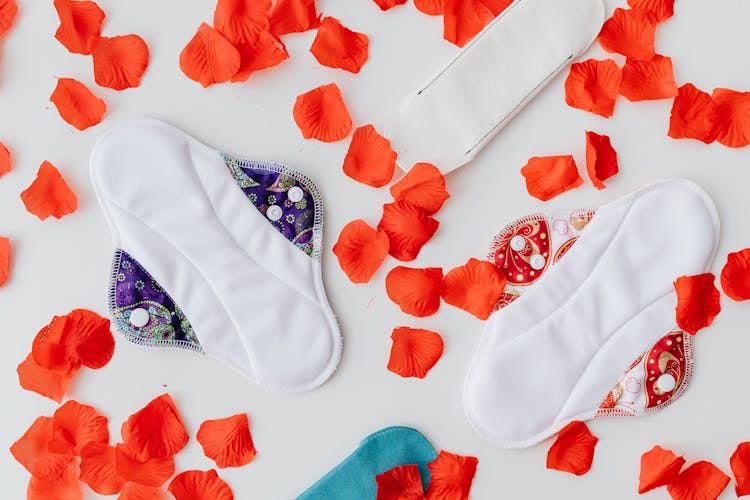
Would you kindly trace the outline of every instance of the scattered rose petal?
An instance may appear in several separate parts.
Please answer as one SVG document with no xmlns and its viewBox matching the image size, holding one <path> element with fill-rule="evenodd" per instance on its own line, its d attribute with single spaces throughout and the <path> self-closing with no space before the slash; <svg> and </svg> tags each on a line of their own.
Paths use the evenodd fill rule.
<svg viewBox="0 0 750 500">
<path fill-rule="evenodd" d="M 218 0 L 214 14 L 214 27 L 230 42 L 235 45 L 255 42 L 260 34 L 268 31 L 270 27 L 268 17 L 271 6 L 271 0 Z"/>
<path fill-rule="evenodd" d="M 652 490 L 669 484 L 675 480 L 686 461 L 683 457 L 676 456 L 672 451 L 663 449 L 659 446 L 655 446 L 651 450 L 643 454 L 641 458 L 641 462 L 638 493 L 642 494 Z"/>
<path fill-rule="evenodd" d="M 94 45 L 92 54 L 95 80 L 98 85 L 116 90 L 123 90 L 129 88 L 138 87 L 149 62 L 149 50 L 144 40 L 136 34 L 120 36 L 99 38 Z"/>
<path fill-rule="evenodd" d="M 256 455 L 256 451 L 250 432 L 248 415 L 243 413 L 217 420 L 208 420 L 202 423 L 197 433 L 197 440 L 201 445 L 206 456 L 214 461 L 219 468 L 234 467 L 239 467 L 250 463 Z"/>
<path fill-rule="evenodd" d="M 50 452 L 80 456 L 82 448 L 91 442 L 107 444 L 109 440 L 108 419 L 100 414 L 91 406 L 81 404 L 74 400 L 70 400 L 56 410 L 53 416 L 53 438 L 49 443 L 48 448 Z"/>
<path fill-rule="evenodd" d="M 76 464 L 71 461 L 65 466 L 60 475 L 49 478 L 43 478 L 32 476 L 29 482 L 27 490 L 27 500 L 83 500 L 83 495 L 81 491 Z"/>
<path fill-rule="evenodd" d="M 10 273 L 10 256 L 11 254 L 10 239 L 6 237 L 0 237 L 0 286 L 4 285 L 8 278 Z"/>
<path fill-rule="evenodd" d="M 734 474 L 736 483 L 735 490 L 737 497 L 750 495 L 750 442 L 742 442 L 737 447 L 730 459 L 730 465 Z"/>
<path fill-rule="evenodd" d="M 117 500 L 162 500 L 165 498 L 161 489 L 158 489 L 142 485 L 132 482 L 127 482 L 123 487 L 120 495 Z"/>
<path fill-rule="evenodd" d="M 92 369 L 99 369 L 106 365 L 111 359 L 114 352 L 115 343 L 110 328 L 110 320 L 102 317 L 91 311 L 83 309 L 77 309 L 68 313 L 65 325 L 65 342 L 75 347 L 76 358 L 74 363 L 79 363 Z"/>
<path fill-rule="evenodd" d="M 336 142 L 347 136 L 352 129 L 352 120 L 346 107 L 340 90 L 334 82 L 316 88 L 300 95 L 296 99 L 293 111 L 294 119 L 302 134 L 305 139 L 313 138 L 325 142 Z"/>
<path fill-rule="evenodd" d="M 60 20 L 60 24 L 55 34 L 55 38 L 72 53 L 83 54 L 87 55 L 91 53 L 94 42 L 101 36 L 101 26 L 106 14 L 94 1 L 54 0 L 54 5 Z"/>
<path fill-rule="evenodd" d="M 414 4 L 417 9 L 423 13 L 430 15 L 443 15 L 445 8 L 445 0 L 414 0 Z"/>
<path fill-rule="evenodd" d="M 628 59 L 622 69 L 622 78 L 620 93 L 631 101 L 655 100 L 672 98 L 678 95 L 678 89 L 675 82 L 671 58 L 656 54 L 650 61 L 643 61 Z"/>
<path fill-rule="evenodd" d="M 628 5 L 633 8 L 646 10 L 651 13 L 654 19 L 658 22 L 663 21 L 673 16 L 674 12 L 674 0 L 628 0 Z"/>
<path fill-rule="evenodd" d="M 0 177 L 8 173 L 12 170 L 11 156 L 10 152 L 4 144 L 0 143 Z"/>
<path fill-rule="evenodd" d="M 341 268 L 353 283 L 367 283 L 379 268 L 388 253 L 389 245 L 388 236 L 383 232 L 370 227 L 364 220 L 356 220 L 349 223 L 342 229 L 337 242 L 333 248 L 333 252 L 337 257 Z"/>
<path fill-rule="evenodd" d="M 613 115 L 616 100 L 622 80 L 622 72 L 618 65 L 612 60 L 598 60 L 590 59 L 585 61 L 571 65 L 569 75 L 565 83 L 566 103 L 572 107 L 597 114 L 607 118 Z"/>
<path fill-rule="evenodd" d="M 718 498 L 729 483 L 730 478 L 715 466 L 709 462 L 705 461 L 700 461 L 691 465 L 680 474 L 672 483 L 666 487 L 673 500 L 712 500 Z"/>
<path fill-rule="evenodd" d="M 271 33 L 276 36 L 280 36 L 288 33 L 303 32 L 312 29 L 318 28 L 320 24 L 320 19 L 316 11 L 315 0 L 278 0 L 274 6 L 269 18 Z"/>
<path fill-rule="evenodd" d="M 63 454 L 53 453 L 48 450 L 48 443 L 54 438 L 53 418 L 41 416 L 36 419 L 20 439 L 11 446 L 10 450 L 13 457 L 29 471 L 32 476 L 41 479 L 50 479 L 62 476 L 68 464 L 74 458 L 72 454 Z"/>
<path fill-rule="evenodd" d="M 413 464 L 399 466 L 377 475 L 375 478 L 378 486 L 376 500 L 424 500 L 424 492 L 418 465 Z"/>
<path fill-rule="evenodd" d="M 408 0 L 373 0 L 383 12 L 395 6 L 404 4 Z"/>
<path fill-rule="evenodd" d="M 58 371 L 68 371 L 72 369 L 78 369 L 80 364 L 75 353 L 76 346 L 67 341 L 65 333 L 65 325 L 67 321 L 67 315 L 62 316 L 54 316 L 50 323 L 41 328 L 35 337 L 32 343 L 32 354 L 35 362 L 46 369 Z"/>
<path fill-rule="evenodd" d="M 388 297 L 399 306 L 402 312 L 419 317 L 425 317 L 435 314 L 440 306 L 443 272 L 441 268 L 435 268 L 417 269 L 398 266 L 388 273 L 385 284 Z"/>
<path fill-rule="evenodd" d="M 750 248 L 741 251 L 728 254 L 726 263 L 722 270 L 720 277 L 721 286 L 725 294 L 732 299 L 738 301 L 742 301 L 750 299 Z"/>
<path fill-rule="evenodd" d="M 231 79 L 232 82 L 244 82 L 255 72 L 278 65 L 290 57 L 283 44 L 274 36 L 268 32 L 261 32 L 254 41 L 242 43 L 236 46 L 240 56 L 240 66 L 238 71 Z"/>
<path fill-rule="evenodd" d="M 543 201 L 547 201 L 568 190 L 578 187 L 583 183 L 583 179 L 579 175 L 577 166 L 572 156 L 553 156 L 549 157 L 534 157 L 520 170 L 526 181 L 526 187 L 529 194 Z"/>
<path fill-rule="evenodd" d="M 392 333 L 391 338 L 393 342 L 387 369 L 403 377 L 411 377 L 424 378 L 430 369 L 435 365 L 442 355 L 444 347 L 443 341 L 440 335 L 432 331 L 405 327 L 397 327 Z"/>
<path fill-rule="evenodd" d="M 718 133 L 718 123 L 716 113 L 716 106 L 710 95 L 698 89 L 694 85 L 687 83 L 678 89 L 678 94 L 674 101 L 671 112 L 669 136 L 676 139 L 689 138 L 699 140 L 707 144 L 714 141 Z"/>
<path fill-rule="evenodd" d="M 489 8 L 492 13 L 495 17 L 501 13 L 516 0 L 479 0 L 477 1 Z"/>
<path fill-rule="evenodd" d="M 59 403 L 61 402 L 66 392 L 70 381 L 77 371 L 78 368 L 72 368 L 62 371 L 56 371 L 43 367 L 36 363 L 32 354 L 29 354 L 25 360 L 17 366 L 17 372 L 20 384 L 22 388 L 32 391 L 49 398 Z"/>
<path fill-rule="evenodd" d="M 131 449 L 128 445 L 120 443 L 116 445 L 115 456 L 116 472 L 123 479 L 141 484 L 145 486 L 158 487 L 162 486 L 175 472 L 175 465 L 172 456 L 156 457 L 143 460 L 136 457 L 137 450 Z"/>
<path fill-rule="evenodd" d="M 376 188 L 382 187 L 390 182 L 395 170 L 397 154 L 391 149 L 389 140 L 378 134 L 373 125 L 368 124 L 355 129 L 348 151 L 343 164 L 343 170 L 346 175 L 357 181 Z"/>
<path fill-rule="evenodd" d="M 601 190 L 605 188 L 603 181 L 615 175 L 619 172 L 617 154 L 611 144 L 610 138 L 605 135 L 600 135 L 590 131 L 586 131 L 586 166 L 589 177 L 596 188 Z"/>
<path fill-rule="evenodd" d="M 17 5 L 15 0 L 0 0 L 0 37 L 7 33 L 12 27 L 17 11 Z"/>
<path fill-rule="evenodd" d="M 231 489 L 228 484 L 219 477 L 214 469 L 206 471 L 191 470 L 180 473 L 173 479 L 168 488 L 169 492 L 174 496 L 176 500 L 233 500 L 233 494 Z"/>
<path fill-rule="evenodd" d="M 241 63 L 241 56 L 239 51 L 225 38 L 216 30 L 205 23 L 202 23 L 194 36 L 181 52 L 180 57 L 180 68 L 187 77 L 200 83 L 204 88 L 213 84 L 227 82 L 239 72 Z"/>
<path fill-rule="evenodd" d="M 357 74 L 367 60 L 369 40 L 367 35 L 353 31 L 343 26 L 338 19 L 331 17 L 325 17 L 321 23 L 310 50 L 319 63 L 327 67 L 343 69 Z"/>
<path fill-rule="evenodd" d="M 432 237 L 439 227 L 439 221 L 425 214 L 415 207 L 405 202 L 395 202 L 383 206 L 383 214 L 377 228 L 387 234 L 390 243 L 389 254 L 398 260 L 409 261 L 415 260 L 421 249 Z"/>
<path fill-rule="evenodd" d="M 679 327 L 693 336 L 701 329 L 710 325 L 721 310 L 720 301 L 720 294 L 714 284 L 715 276 L 709 272 L 701 275 L 691 276 L 684 276 L 677 279 L 674 284 L 677 295 L 676 319 Z"/>
<path fill-rule="evenodd" d="M 654 45 L 656 26 L 656 21 L 647 9 L 628 9 L 616 8 L 612 17 L 605 22 L 599 35 L 599 41 L 602 47 L 608 52 L 620 53 L 630 59 L 642 60 L 647 61 L 654 57 L 655 53 Z"/>
<path fill-rule="evenodd" d="M 444 0 L 444 39 L 460 47 L 462 47 L 483 29 L 494 17 L 492 11 L 483 3 L 473 0 Z"/>
<path fill-rule="evenodd" d="M 396 202 L 404 201 L 419 209 L 428 216 L 436 213 L 450 196 L 446 189 L 445 178 L 438 168 L 428 163 L 417 163 L 407 173 L 404 177 L 390 188 L 390 192 Z"/>
<path fill-rule="evenodd" d="M 750 145 L 750 92 L 740 92 L 728 89 L 718 88 L 713 91 L 712 98 L 715 104 L 715 112 L 719 125 L 718 134 L 716 140 L 727 147 L 740 148 Z"/>
<path fill-rule="evenodd" d="M 123 488 L 127 481 L 118 474 L 116 468 L 116 450 L 114 446 L 99 442 L 91 442 L 83 447 L 81 451 L 80 476 L 80 480 L 86 484 L 94 491 L 103 495 L 113 495 L 119 493 Z"/>
<path fill-rule="evenodd" d="M 471 258 L 465 265 L 455 268 L 446 274 L 443 280 L 442 293 L 443 300 L 447 303 L 465 310 L 482 320 L 486 320 L 492 312 L 496 303 L 502 295 L 506 284 L 506 279 L 504 275 L 498 268 L 488 261 L 481 261 Z"/>
<path fill-rule="evenodd" d="M 559 433 L 556 440 L 548 451 L 547 460 L 547 468 L 571 473 L 580 476 L 586 473 L 590 470 L 593 460 L 595 447 L 598 440 L 589 430 L 585 423 L 578 421 L 574 421 L 565 426 Z"/>
<path fill-rule="evenodd" d="M 441 450 L 438 457 L 427 465 L 430 472 L 430 480 L 425 500 L 441 500 L 445 499 L 458 500 L 468 500 L 471 487 L 478 463 L 478 459 L 474 457 L 457 455 Z"/>
<path fill-rule="evenodd" d="M 78 205 L 76 195 L 69 187 L 55 166 L 45 160 L 39 168 L 36 178 L 28 188 L 21 193 L 21 198 L 27 210 L 41 220 L 46 220 L 50 215 L 58 219 L 75 211 Z"/>
<path fill-rule="evenodd" d="M 71 78 L 60 78 L 49 100 L 56 106 L 61 118 L 79 130 L 84 130 L 101 122 L 107 107 L 104 101 L 96 96 L 83 84 Z"/>
<path fill-rule="evenodd" d="M 121 428 L 122 437 L 128 446 L 133 458 L 140 461 L 145 461 L 151 458 L 163 458 L 173 456 L 185 446 L 188 440 L 188 436 L 172 399 L 169 395 L 165 393 L 150 402 L 143 408 L 128 418 Z"/>
</svg>

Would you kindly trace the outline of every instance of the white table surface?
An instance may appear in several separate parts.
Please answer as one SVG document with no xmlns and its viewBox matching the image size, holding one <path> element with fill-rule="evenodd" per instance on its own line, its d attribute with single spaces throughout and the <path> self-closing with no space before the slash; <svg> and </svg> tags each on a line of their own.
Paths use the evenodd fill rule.
<svg viewBox="0 0 750 500">
<path fill-rule="evenodd" d="M 175 398 L 192 438 L 176 459 L 178 470 L 212 468 L 193 435 L 202 421 L 248 411 L 259 455 L 249 466 L 220 471 L 239 499 L 288 499 L 302 491 L 350 453 L 367 434 L 393 424 L 419 428 L 436 447 L 480 458 L 472 498 L 633 498 L 636 494 L 640 455 L 657 443 L 684 454 L 689 461 L 707 459 L 729 473 L 729 458 L 738 442 L 750 439 L 746 368 L 750 342 L 750 306 L 723 298 L 723 311 L 712 327 L 696 338 L 696 372 L 690 391 L 669 409 L 650 417 L 602 419 L 589 424 L 599 439 L 593 469 L 583 478 L 544 469 L 549 441 L 524 451 L 502 451 L 482 441 L 469 427 L 460 402 L 463 377 L 480 336 L 483 323 L 447 304 L 435 316 L 423 319 L 405 316 L 387 299 L 383 283 L 387 271 L 397 263 L 390 257 L 368 285 L 351 285 L 330 250 L 345 222 L 362 217 L 374 226 L 389 192 L 354 183 L 340 170 L 349 139 L 331 145 L 302 139 L 290 113 L 296 95 L 332 80 L 340 86 L 356 125 L 372 123 L 381 128 L 387 113 L 406 94 L 459 51 L 442 39 L 441 20 L 418 13 L 411 3 L 382 13 L 371 0 L 319 0 L 319 10 L 370 36 L 370 59 L 358 75 L 320 66 L 308 51 L 315 32 L 284 37 L 292 58 L 279 67 L 252 76 L 246 84 L 220 85 L 205 89 L 179 72 L 178 54 L 202 21 L 212 21 L 214 0 L 100 0 L 107 14 L 104 35 L 139 33 L 150 46 L 151 62 L 139 88 L 118 92 L 95 86 L 89 57 L 70 54 L 52 37 L 58 23 L 51 1 L 22 1 L 15 29 L 3 40 L 0 61 L 0 138 L 14 153 L 14 171 L 0 179 L 0 234 L 13 238 L 12 279 L 0 291 L 0 448 L 6 451 L 38 415 L 51 415 L 57 404 L 19 387 L 15 369 L 29 351 L 34 334 L 53 316 L 82 306 L 106 314 L 107 282 L 113 246 L 88 179 L 88 154 L 93 143 L 104 130 L 133 117 L 154 116 L 171 122 L 216 148 L 250 158 L 281 160 L 314 178 L 324 196 L 327 213 L 324 262 L 326 287 L 344 334 L 344 354 L 338 370 L 326 384 L 311 393 L 293 396 L 268 394 L 211 359 L 188 352 L 139 348 L 118 336 L 114 359 L 98 373 L 83 368 L 67 397 L 93 405 L 109 417 L 112 440 L 118 439 L 121 421 L 165 390 Z M 569 107 L 564 104 L 563 75 L 554 80 L 473 163 L 446 178 L 452 197 L 439 213 L 440 230 L 411 265 L 453 267 L 485 254 L 491 237 L 509 220 L 537 210 L 600 205 L 661 177 L 682 176 L 698 181 L 712 195 L 720 211 L 723 230 L 715 273 L 720 272 L 726 253 L 750 246 L 747 216 L 750 211 L 750 149 L 737 150 L 691 141 L 674 141 L 666 136 L 671 101 L 631 103 L 621 97 L 610 121 Z M 708 92 L 719 86 L 749 91 L 750 3 L 744 0 L 677 0 L 675 17 L 658 27 L 657 51 L 673 58 L 678 85 L 689 81 Z M 583 172 L 584 130 L 608 134 L 619 153 L 621 173 L 598 192 L 589 183 L 544 205 L 527 194 L 519 170 L 531 155 L 574 154 Z M 425 380 L 405 380 L 386 370 L 392 328 L 402 325 L 430 328 L 443 334 L 446 352 Z M 40 221 L 25 211 L 19 197 L 44 159 L 56 164 L 79 197 L 80 210 L 60 220 Z M 58 77 L 76 77 L 107 101 L 109 109 L 103 123 L 81 133 L 64 122 L 48 100 Z M 0 453 L 1 498 L 23 499 L 28 475 L 7 451 Z M 602 58 L 606 54 L 596 45 L 586 56 Z M 607 0 L 609 13 L 625 1 Z M 643 498 L 667 498 L 662 489 Z M 731 484 L 724 497 L 735 497 Z"/>
</svg>

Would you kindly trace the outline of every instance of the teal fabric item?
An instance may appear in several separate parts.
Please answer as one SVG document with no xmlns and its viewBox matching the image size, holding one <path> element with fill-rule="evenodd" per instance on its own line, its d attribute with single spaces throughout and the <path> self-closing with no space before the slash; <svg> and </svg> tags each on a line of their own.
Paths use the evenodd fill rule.
<svg viewBox="0 0 750 500">
<path fill-rule="evenodd" d="M 429 471 L 425 465 L 435 459 L 437 455 L 434 449 L 421 433 L 409 427 L 390 427 L 381 430 L 365 438 L 353 453 L 297 498 L 297 500 L 375 500 L 377 495 L 377 485 L 375 476 L 400 465 L 411 464 L 418 464 L 425 491 L 429 481 Z"/>
</svg>

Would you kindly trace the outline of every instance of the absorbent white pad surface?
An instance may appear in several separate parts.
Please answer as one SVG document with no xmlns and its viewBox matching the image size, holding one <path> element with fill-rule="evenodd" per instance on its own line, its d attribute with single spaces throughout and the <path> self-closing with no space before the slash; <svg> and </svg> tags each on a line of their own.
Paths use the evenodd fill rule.
<svg viewBox="0 0 750 500">
<path fill-rule="evenodd" d="M 676 298 L 673 283 L 677 277 L 704 273 L 712 263 L 719 239 L 719 219 L 713 202 L 699 186 L 687 180 L 667 180 L 650 185 L 632 194 L 601 207 L 564 258 L 542 276 L 536 284 L 519 298 L 490 317 L 466 378 L 464 389 L 464 408 L 471 425 L 485 439 L 505 449 L 531 446 L 555 433 L 571 421 L 592 419 L 609 391 L 631 364 L 667 332 L 676 327 L 675 316 Z"/>
<path fill-rule="evenodd" d="M 339 329 L 326 297 L 321 276 L 323 202 L 314 184 L 306 176 L 278 163 L 240 160 L 207 147 L 180 130 L 156 120 L 136 120 L 117 127 L 101 136 L 91 155 L 91 174 L 94 187 L 107 220 L 117 249 L 110 292 L 110 310 L 115 324 L 127 338 L 144 345 L 187 347 L 204 351 L 267 389 L 282 392 L 311 390 L 324 382 L 334 371 L 341 354 Z M 136 281 L 131 289 L 127 287 L 135 268 L 150 278 Z M 171 307 L 184 321 L 169 320 L 172 300 L 177 307 Z"/>
<path fill-rule="evenodd" d="M 445 173 L 453 170 L 472 160 L 491 139 L 556 75 L 568 66 L 589 47 L 598 34 L 604 21 L 605 12 L 602 0 L 516 0 L 468 44 L 457 57 L 425 84 L 404 99 L 397 110 L 387 118 L 385 132 L 399 156 L 398 163 L 406 171 L 419 162 L 433 163 Z"/>
</svg>

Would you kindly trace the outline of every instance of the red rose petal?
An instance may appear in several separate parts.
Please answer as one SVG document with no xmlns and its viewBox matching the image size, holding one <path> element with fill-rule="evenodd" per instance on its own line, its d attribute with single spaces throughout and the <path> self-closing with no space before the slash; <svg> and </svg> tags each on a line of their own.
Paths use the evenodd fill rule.
<svg viewBox="0 0 750 500">
<path fill-rule="evenodd" d="M 28 470 L 35 478 L 44 479 L 53 479 L 63 475 L 68 465 L 74 458 L 72 454 L 59 454 L 48 451 L 48 443 L 54 438 L 54 426 L 52 417 L 38 417 L 21 437 L 11 446 L 10 451 L 14 458 Z"/>
<path fill-rule="evenodd" d="M 11 153 L 4 144 L 0 143 L 0 177 L 8 173 L 12 170 Z"/>
<path fill-rule="evenodd" d="M 529 194 L 543 201 L 547 201 L 556 196 L 568 190 L 578 187 L 583 183 L 574 160 L 572 156 L 554 156 L 550 157 L 534 157 L 520 170 L 526 181 L 526 187 Z"/>
<path fill-rule="evenodd" d="M 687 83 L 678 89 L 678 94 L 674 101 L 671 112 L 669 136 L 676 139 L 689 138 L 699 140 L 707 144 L 714 141 L 719 131 L 715 104 L 710 95 L 698 89 L 694 85 Z"/>
<path fill-rule="evenodd" d="M 60 24 L 55 34 L 55 38 L 72 53 L 85 54 L 90 54 L 94 44 L 101 34 L 101 27 L 106 14 L 94 1 L 54 0 L 54 5 L 60 20 Z"/>
<path fill-rule="evenodd" d="M 17 372 L 20 384 L 22 388 L 32 391 L 49 398 L 59 403 L 61 402 L 66 392 L 70 381 L 77 371 L 78 367 L 72 367 L 64 371 L 56 371 L 43 367 L 36 363 L 32 354 L 29 354 L 25 360 L 17 366 Z"/>
<path fill-rule="evenodd" d="M 656 25 L 656 21 L 648 10 L 642 9 L 628 9 L 616 8 L 611 18 L 605 22 L 599 35 L 599 42 L 606 51 L 619 53 L 631 59 L 648 61 L 655 56 L 654 44 Z"/>
<path fill-rule="evenodd" d="M 419 317 L 425 317 L 435 314 L 440 306 L 443 273 L 441 268 L 416 269 L 399 266 L 388 272 L 385 284 L 388 297 L 399 306 L 402 312 Z"/>
<path fill-rule="evenodd" d="M 632 8 L 636 8 L 646 10 L 651 13 L 654 19 L 658 22 L 663 21 L 673 16 L 674 12 L 674 0 L 628 0 L 628 5 Z"/>
<path fill-rule="evenodd" d="M 162 486 L 175 472 L 175 465 L 172 456 L 157 457 L 145 459 L 136 458 L 137 450 L 131 449 L 127 444 L 116 444 L 115 457 L 116 472 L 122 478 L 145 486 L 158 487 Z"/>
<path fill-rule="evenodd" d="M 194 36 L 181 52 L 179 64 L 182 71 L 189 78 L 200 83 L 204 88 L 213 84 L 227 82 L 240 71 L 241 59 L 240 52 L 225 38 L 218 31 L 204 23 L 202 23 Z"/>
<path fill-rule="evenodd" d="M 399 466 L 377 475 L 375 478 L 378 486 L 376 500 L 424 500 L 424 492 L 418 465 L 413 464 Z"/>
<path fill-rule="evenodd" d="M 142 76 L 147 68 L 149 60 L 149 48 L 143 39 L 137 35 L 131 34 L 122 36 L 99 38 L 95 43 L 92 54 L 95 80 L 98 85 L 117 90 L 122 90 L 139 86 Z"/>
<path fill-rule="evenodd" d="M 430 480 L 426 495 L 426 500 L 468 500 L 471 487 L 478 463 L 478 459 L 474 457 L 457 455 L 441 450 L 438 457 L 427 465 L 430 472 Z"/>
<path fill-rule="evenodd" d="M 482 320 L 486 320 L 492 312 L 499 299 L 502 295 L 506 284 L 506 279 L 503 273 L 495 266 L 487 261 L 481 261 L 472 258 L 463 266 L 455 268 L 446 274 L 443 280 L 442 297 L 445 302 L 465 310 Z"/>
<path fill-rule="evenodd" d="M 0 0 L 0 37 L 7 33 L 11 29 L 17 13 L 17 5 L 15 0 Z"/>
<path fill-rule="evenodd" d="M 78 205 L 76 195 L 69 187 L 55 166 L 44 160 L 39 169 L 36 178 L 28 188 L 21 193 L 21 198 L 27 210 L 42 220 L 52 216 L 58 219 L 75 211 Z"/>
<path fill-rule="evenodd" d="M 671 58 L 656 54 L 650 61 L 627 60 L 622 70 L 622 78 L 620 93 L 631 101 L 655 100 L 672 98 L 678 95 L 678 89 L 675 82 Z"/>
<path fill-rule="evenodd" d="M 378 134 L 373 125 L 364 125 L 355 130 L 346 156 L 343 165 L 343 170 L 346 175 L 357 181 L 376 188 L 382 187 L 390 182 L 395 170 L 397 154 L 391 149 L 389 140 Z"/>
<path fill-rule="evenodd" d="M 256 450 L 254 446 L 249 426 L 249 420 L 247 414 L 239 414 L 221 419 L 204 421 L 201 425 L 196 436 L 203 449 L 205 456 L 213 460 L 219 468 L 232 467 L 239 467 L 250 463 L 256 455 Z"/>
<path fill-rule="evenodd" d="M 423 13 L 430 15 L 443 15 L 445 8 L 445 0 L 414 0 L 414 4 L 417 9 Z"/>
<path fill-rule="evenodd" d="M 428 216 L 436 213 L 450 196 L 446 189 L 445 178 L 438 168 L 428 163 L 417 163 L 407 173 L 404 177 L 390 188 L 390 192 L 396 202 L 404 201 L 419 209 Z"/>
<path fill-rule="evenodd" d="M 738 301 L 742 301 L 750 299 L 750 248 L 741 251 L 728 254 L 726 263 L 722 270 L 720 277 L 721 286 L 725 294 L 732 299 Z"/>
<path fill-rule="evenodd" d="M 461 47 L 462 47 L 476 35 L 492 20 L 494 16 L 492 12 L 485 4 L 475 0 L 444 0 L 444 39 Z"/>
<path fill-rule="evenodd" d="M 622 72 L 618 65 L 612 60 L 598 60 L 590 59 L 585 61 L 571 65 L 569 75 L 565 83 L 566 103 L 572 107 L 597 114 L 608 118 L 612 116 L 616 100 L 622 80 Z"/>
<path fill-rule="evenodd" d="M 116 448 L 105 443 L 97 442 L 91 442 L 83 447 L 81 451 L 80 476 L 80 480 L 85 483 L 94 491 L 103 495 L 113 495 L 119 493 L 127 482 L 127 480 L 123 478 L 117 473 L 116 464 Z"/>
<path fill-rule="evenodd" d="M 50 452 L 81 456 L 81 451 L 83 447 L 92 442 L 105 444 L 109 442 L 108 419 L 100 414 L 91 406 L 81 404 L 76 401 L 72 400 L 67 402 L 56 410 L 53 416 L 53 422 L 54 436 L 48 446 Z"/>
<path fill-rule="evenodd" d="M 6 237 L 0 237 L 0 287 L 7 281 L 10 273 L 10 256 L 11 254 L 10 239 Z"/>
<path fill-rule="evenodd" d="M 750 495 L 750 442 L 744 442 L 739 444 L 730 459 L 730 465 L 734 474 L 736 483 L 735 489 L 737 497 Z"/>
<path fill-rule="evenodd" d="M 679 277 L 674 284 L 677 295 L 676 319 L 679 327 L 693 336 L 701 329 L 710 325 L 721 310 L 720 301 L 720 294 L 714 284 L 715 276 L 709 272 L 701 275 Z"/>
<path fill-rule="evenodd" d="M 750 145 L 750 92 L 740 92 L 728 89 L 719 88 L 714 90 L 712 97 L 715 104 L 715 113 L 719 126 L 716 140 L 727 147 L 740 148 Z"/>
<path fill-rule="evenodd" d="M 165 497 L 161 491 L 163 490 L 141 485 L 133 482 L 127 482 L 123 487 L 120 495 L 117 500 L 163 500 Z"/>
<path fill-rule="evenodd" d="M 477 0 L 489 9 L 495 17 L 501 13 L 516 0 Z"/>
<path fill-rule="evenodd" d="M 590 470 L 593 460 L 595 446 L 598 440 L 589 430 L 585 423 L 578 421 L 574 421 L 564 427 L 559 433 L 556 440 L 548 451 L 547 462 L 547 468 L 571 473 L 579 476 L 584 474 Z"/>
<path fill-rule="evenodd" d="M 261 32 L 254 41 L 239 44 L 236 47 L 240 54 L 240 66 L 238 71 L 231 79 L 232 82 L 245 82 L 254 72 L 273 67 L 288 59 L 289 55 L 284 45 L 274 36 L 268 32 Z"/>
<path fill-rule="evenodd" d="M 319 27 L 320 23 L 320 19 L 316 11 L 315 0 L 278 0 L 274 6 L 269 18 L 271 33 L 276 36 L 280 36 L 289 33 L 302 32 Z"/>
<path fill-rule="evenodd" d="M 408 0 L 373 0 L 383 12 L 395 6 L 404 4 Z"/>
<path fill-rule="evenodd" d="M 600 135 L 590 131 L 586 131 L 586 166 L 589 177 L 596 188 L 601 190 L 605 188 L 603 181 L 613 176 L 619 172 L 617 154 L 611 144 L 610 138 L 604 135 Z"/>
<path fill-rule="evenodd" d="M 387 234 L 390 243 L 389 254 L 400 261 L 412 261 L 417 257 L 421 249 L 432 237 L 439 227 L 439 221 L 425 214 L 415 207 L 405 202 L 395 202 L 383 206 L 383 214 L 377 228 Z"/>
<path fill-rule="evenodd" d="M 228 484 L 219 477 L 214 469 L 206 471 L 191 470 L 183 472 L 175 477 L 170 484 L 168 488 L 169 492 L 174 496 L 176 500 L 233 500 L 233 494 L 231 489 Z"/>
<path fill-rule="evenodd" d="M 337 242 L 333 248 L 333 252 L 337 257 L 341 268 L 353 283 L 368 283 L 372 277 L 381 265 L 388 252 L 389 246 L 388 236 L 383 232 L 370 227 L 362 220 L 356 220 L 349 223 L 342 229 Z"/>
<path fill-rule="evenodd" d="M 705 461 L 700 461 L 693 464 L 683 471 L 672 483 L 666 487 L 673 500 L 706 500 L 718 498 L 729 483 L 730 478 L 715 466 L 709 462 Z"/>
<path fill-rule="evenodd" d="M 670 484 L 677 478 L 682 467 L 686 461 L 683 457 L 676 456 L 672 451 L 663 449 L 659 446 L 655 446 L 650 450 L 642 455 L 640 472 L 638 493 L 642 494 L 656 488 Z"/>
<path fill-rule="evenodd" d="M 130 451 L 133 458 L 140 461 L 145 461 L 151 458 L 163 458 L 173 456 L 185 446 L 188 440 L 188 436 L 172 399 L 168 394 L 163 394 L 150 402 L 143 408 L 129 417 L 122 426 L 121 434 Z"/>
<path fill-rule="evenodd" d="M 98 369 L 106 365 L 112 357 L 115 345 L 115 341 L 110 329 L 110 321 L 89 310 L 81 309 L 76 309 L 66 315 L 67 319 L 65 324 L 64 341 L 75 347 L 76 358 L 75 362 L 93 369 Z"/>
<path fill-rule="evenodd" d="M 352 129 L 352 120 L 346 107 L 340 90 L 334 82 L 316 88 L 300 95 L 296 99 L 293 110 L 293 117 L 302 134 L 305 139 L 313 138 L 325 142 L 336 142 L 347 136 Z"/>
<path fill-rule="evenodd" d="M 32 476 L 29 482 L 27 490 L 27 500 L 83 500 L 83 496 L 78 479 L 76 464 L 71 461 L 65 466 L 60 475 L 50 478 L 41 478 Z"/>
<path fill-rule="evenodd" d="M 84 130 L 101 122 L 107 108 L 106 103 L 91 92 L 85 85 L 71 78 L 60 78 L 53 92 L 50 97 L 50 101 L 55 105 L 61 117 L 67 122 L 79 130 Z"/>
<path fill-rule="evenodd" d="M 403 377 L 411 377 L 424 378 L 430 369 L 435 365 L 442 355 L 444 347 L 443 341 L 440 335 L 432 331 L 405 327 L 397 327 L 392 333 L 391 338 L 393 342 L 387 369 Z"/>
<path fill-rule="evenodd" d="M 229 41 L 235 45 L 255 42 L 260 34 L 269 30 L 270 26 L 268 19 L 269 12 L 271 8 L 271 0 L 218 0 L 214 14 L 214 27 Z"/>
<path fill-rule="evenodd" d="M 353 31 L 343 26 L 338 19 L 331 17 L 325 17 L 321 23 L 310 50 L 319 63 L 327 67 L 343 69 L 357 74 L 367 60 L 369 40 L 367 35 Z"/>
</svg>

